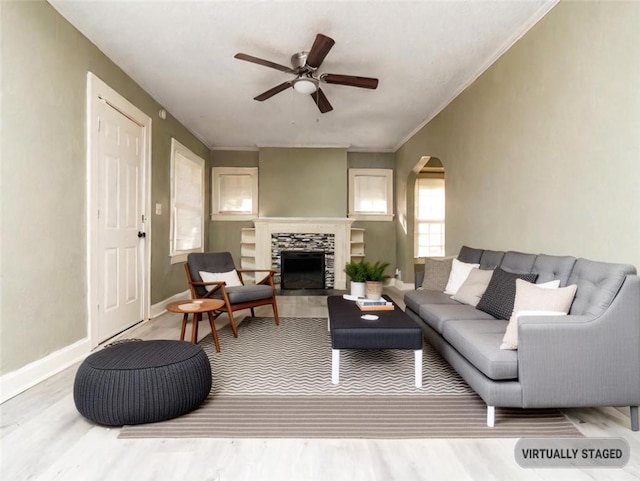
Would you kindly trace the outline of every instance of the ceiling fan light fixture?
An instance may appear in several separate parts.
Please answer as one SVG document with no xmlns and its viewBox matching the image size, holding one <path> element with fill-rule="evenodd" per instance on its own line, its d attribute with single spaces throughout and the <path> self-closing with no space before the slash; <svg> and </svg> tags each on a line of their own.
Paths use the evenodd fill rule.
<svg viewBox="0 0 640 481">
<path fill-rule="evenodd" d="M 293 88 L 298 92 L 304 94 L 311 94 L 317 91 L 318 87 L 318 82 L 316 79 L 305 77 L 299 78 L 293 81 Z"/>
</svg>

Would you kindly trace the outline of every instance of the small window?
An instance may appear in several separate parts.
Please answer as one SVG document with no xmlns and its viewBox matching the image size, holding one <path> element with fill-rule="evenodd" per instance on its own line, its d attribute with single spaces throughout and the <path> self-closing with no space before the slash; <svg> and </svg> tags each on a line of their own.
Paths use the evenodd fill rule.
<svg viewBox="0 0 640 481">
<path fill-rule="evenodd" d="M 171 263 L 186 261 L 187 254 L 191 252 L 203 252 L 204 240 L 204 171 L 205 161 L 176 140 L 172 138 L 171 151 L 171 211 L 170 249 Z"/>
<path fill-rule="evenodd" d="M 258 212 L 258 168 L 213 167 L 212 172 L 212 220 L 243 220 L 256 217 Z"/>
<path fill-rule="evenodd" d="M 419 177 L 416 181 L 415 206 L 415 257 L 444 256 L 445 250 L 445 191 L 444 178 L 429 178 Z"/>
<path fill-rule="evenodd" d="M 393 171 L 390 169 L 349 169 L 349 217 L 364 220 L 393 220 Z"/>
</svg>

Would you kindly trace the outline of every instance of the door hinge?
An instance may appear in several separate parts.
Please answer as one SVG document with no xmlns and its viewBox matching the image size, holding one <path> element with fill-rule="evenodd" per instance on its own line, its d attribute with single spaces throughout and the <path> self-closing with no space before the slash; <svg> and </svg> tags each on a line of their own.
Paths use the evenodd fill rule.
<svg viewBox="0 0 640 481">
<path fill-rule="evenodd" d="M 102 119 L 98 118 L 97 127 L 97 131 L 100 132 L 101 128 L 101 120 Z"/>
</svg>

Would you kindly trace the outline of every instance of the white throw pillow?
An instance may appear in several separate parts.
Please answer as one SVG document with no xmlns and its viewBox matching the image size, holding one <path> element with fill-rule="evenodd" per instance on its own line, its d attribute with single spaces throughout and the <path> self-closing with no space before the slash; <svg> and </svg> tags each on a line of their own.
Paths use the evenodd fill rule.
<svg viewBox="0 0 640 481">
<path fill-rule="evenodd" d="M 462 303 L 476 307 L 480 299 L 486 290 L 493 274 L 493 270 L 482 270 L 478 268 L 472 268 L 467 278 L 459 288 L 456 293 L 452 298 Z"/>
<path fill-rule="evenodd" d="M 218 273 L 214 273 L 203 271 L 199 271 L 200 276 L 203 282 L 225 282 L 227 287 L 239 286 L 243 285 L 240 279 L 236 270 L 226 272 Z M 210 285 L 212 286 L 203 286 L 208 290 L 210 290 L 216 286 Z"/>
<path fill-rule="evenodd" d="M 503 339 L 500 349 L 507 350 L 513 350 L 517 349 L 518 343 L 518 317 L 524 315 L 524 312 L 536 312 L 536 314 L 526 314 L 529 315 L 566 315 L 569 311 L 577 289 L 577 285 L 572 285 L 562 288 L 546 288 L 517 278 L 513 313 L 510 318 Z"/>
<path fill-rule="evenodd" d="M 444 293 L 454 296 L 460 287 L 464 282 L 473 268 L 479 268 L 479 264 L 465 263 L 453 258 L 452 266 L 448 281 Z"/>
</svg>

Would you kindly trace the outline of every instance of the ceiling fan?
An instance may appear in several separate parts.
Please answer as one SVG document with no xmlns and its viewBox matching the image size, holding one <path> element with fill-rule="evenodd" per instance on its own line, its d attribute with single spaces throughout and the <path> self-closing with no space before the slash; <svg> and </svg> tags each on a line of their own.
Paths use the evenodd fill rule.
<svg viewBox="0 0 640 481">
<path fill-rule="evenodd" d="M 376 89 L 378 85 L 378 79 L 374 78 L 325 73 L 318 75 L 318 69 L 333 46 L 336 42 L 329 37 L 319 33 L 316 37 L 310 51 L 302 51 L 294 54 L 291 58 L 292 68 L 243 53 L 237 53 L 234 58 L 254 63 L 292 74 L 296 75 L 295 79 L 284 82 L 256 96 L 253 100 L 263 101 L 291 87 L 301 93 L 311 95 L 321 114 L 334 110 L 320 87 L 320 83 L 344 85 L 361 88 Z"/>
</svg>

